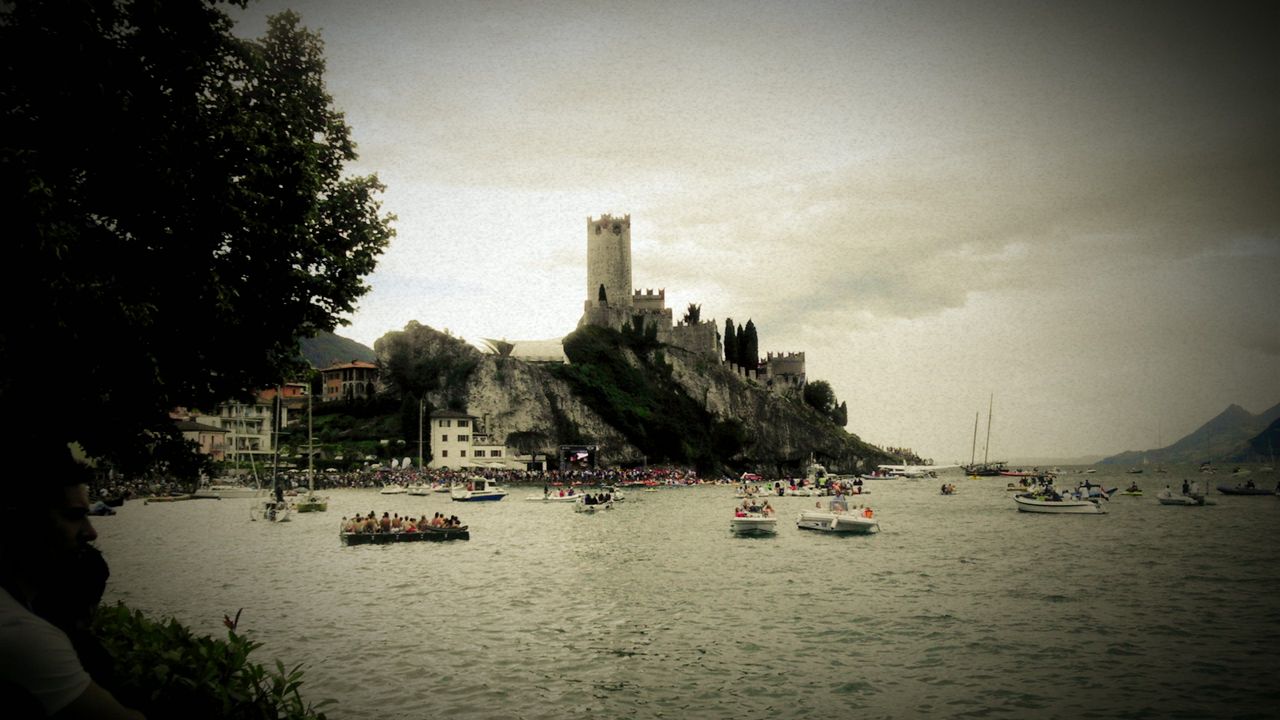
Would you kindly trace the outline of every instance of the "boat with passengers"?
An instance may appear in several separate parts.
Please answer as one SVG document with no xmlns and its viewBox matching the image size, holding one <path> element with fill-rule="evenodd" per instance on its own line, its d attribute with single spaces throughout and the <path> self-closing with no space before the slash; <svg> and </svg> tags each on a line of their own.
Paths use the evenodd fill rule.
<svg viewBox="0 0 1280 720">
<path fill-rule="evenodd" d="M 496 481 L 480 476 L 474 476 L 467 479 L 466 483 L 458 483 L 453 485 L 450 492 L 452 501 L 500 501 L 508 495 L 508 491 L 498 485 Z"/>
</svg>

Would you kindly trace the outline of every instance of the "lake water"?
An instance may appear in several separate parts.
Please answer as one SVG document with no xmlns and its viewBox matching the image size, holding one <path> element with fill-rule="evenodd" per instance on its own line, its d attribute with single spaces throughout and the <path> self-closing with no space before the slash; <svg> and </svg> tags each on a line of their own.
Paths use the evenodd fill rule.
<svg viewBox="0 0 1280 720">
<path fill-rule="evenodd" d="M 939 480 L 867 482 L 882 533 L 842 538 L 795 528 L 794 518 L 813 498 L 775 498 L 780 528 L 775 538 L 736 538 L 728 532 L 734 488 L 724 485 L 628 492 L 625 504 L 590 516 L 565 505 L 525 502 L 542 488 L 517 487 L 499 503 L 454 503 L 446 496 L 382 496 L 374 490 L 332 491 L 329 512 L 297 516 L 282 525 L 250 520 L 251 499 L 126 505 L 117 516 L 94 519 L 112 573 L 106 601 L 121 600 L 156 617 L 173 616 L 199 632 L 223 636 L 222 618 L 244 607 L 240 628 L 265 645 L 254 654 L 258 662 L 305 663 L 304 697 L 339 701 L 326 710 L 332 718 L 562 718 L 1061 717 L 1066 718 L 1277 717 L 1280 661 L 1280 498 L 1215 496 L 1216 505 L 1192 508 L 1160 506 L 1154 491 L 1196 473 L 1064 475 L 1117 486 L 1137 477 L 1146 497 L 1115 497 L 1100 517 L 1017 513 L 1003 478 L 968 479 L 953 471 Z M 343 547 L 336 533 L 340 516 L 370 512 L 458 514 L 471 530 L 470 541 Z M 941 480 L 957 482 L 959 495 L 940 496 Z M 1254 474 L 1260 484 L 1274 485 L 1275 476 Z"/>
</svg>

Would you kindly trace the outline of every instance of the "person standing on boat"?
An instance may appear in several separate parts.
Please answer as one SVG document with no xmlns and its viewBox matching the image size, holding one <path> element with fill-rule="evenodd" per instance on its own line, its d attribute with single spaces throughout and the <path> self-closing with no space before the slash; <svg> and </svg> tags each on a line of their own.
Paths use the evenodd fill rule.
<svg viewBox="0 0 1280 720">
<path fill-rule="evenodd" d="M 1189 480 L 1184 478 L 1182 489 L 1182 495 L 1190 495 L 1190 489 Z"/>
</svg>

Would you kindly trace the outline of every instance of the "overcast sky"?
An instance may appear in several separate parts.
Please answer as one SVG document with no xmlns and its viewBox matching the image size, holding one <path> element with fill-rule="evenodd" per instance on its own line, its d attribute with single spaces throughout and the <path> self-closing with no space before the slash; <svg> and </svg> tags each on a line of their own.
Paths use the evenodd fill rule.
<svg viewBox="0 0 1280 720">
<path fill-rule="evenodd" d="M 573 331 L 586 298 L 586 217 L 631 213 L 635 288 L 663 288 L 676 315 L 698 302 L 704 319 L 754 321 L 764 351 L 805 351 L 809 380 L 826 380 L 849 407 L 848 430 L 875 444 L 910 447 L 939 462 L 969 461 L 975 414 L 981 414 L 977 454 L 982 456 L 989 396 L 994 396 L 991 459 L 1098 456 L 1174 442 L 1234 402 L 1259 413 L 1280 399 L 1280 4 L 1137 2 L 796 2 L 269 2 L 237 12 L 242 35 L 261 35 L 264 15 L 292 6 L 325 41 L 329 90 L 349 121 L 361 156 L 351 174 L 378 173 L 398 232 L 343 335 L 367 344 L 413 320 L 469 338 L 546 339 Z"/>
</svg>

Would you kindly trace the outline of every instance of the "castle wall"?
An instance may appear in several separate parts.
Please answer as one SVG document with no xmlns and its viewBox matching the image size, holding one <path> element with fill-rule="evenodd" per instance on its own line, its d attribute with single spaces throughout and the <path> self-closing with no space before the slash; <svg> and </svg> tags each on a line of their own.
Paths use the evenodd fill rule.
<svg viewBox="0 0 1280 720">
<path fill-rule="evenodd" d="M 647 289 L 643 291 L 637 289 L 632 296 L 632 305 L 636 310 L 645 311 L 661 312 L 666 309 L 665 300 L 665 289 L 659 289 L 656 293 L 651 289 Z"/>
<path fill-rule="evenodd" d="M 714 360 L 719 360 L 723 355 L 723 349 L 717 328 L 717 324 L 712 320 L 691 325 L 680 323 L 671 328 L 671 339 L 668 343 L 686 350 L 703 355 Z"/>
<path fill-rule="evenodd" d="M 768 352 L 765 361 L 770 375 L 805 375 L 805 352 L 778 353 Z"/>
<path fill-rule="evenodd" d="M 607 302 L 613 307 L 629 307 L 632 302 L 632 284 L 630 218 L 629 214 L 616 218 L 604 213 L 597 219 L 587 218 L 587 295 L 584 305 L 584 311 L 599 306 L 599 290 L 602 285 L 605 289 Z"/>
</svg>

